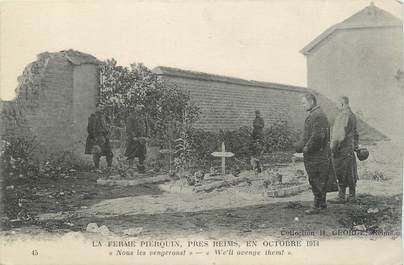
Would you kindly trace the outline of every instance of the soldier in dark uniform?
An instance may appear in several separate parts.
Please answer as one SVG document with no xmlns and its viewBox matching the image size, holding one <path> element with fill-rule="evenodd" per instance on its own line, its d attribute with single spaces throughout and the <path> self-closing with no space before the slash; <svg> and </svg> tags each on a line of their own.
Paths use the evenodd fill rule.
<svg viewBox="0 0 404 265">
<path fill-rule="evenodd" d="M 148 128 L 146 119 L 144 113 L 144 105 L 136 105 L 135 109 L 131 112 L 126 122 L 127 144 L 125 155 L 128 159 L 130 168 L 133 168 L 134 158 L 138 157 L 139 162 L 138 169 L 140 173 L 145 171 L 144 161 L 146 156 L 146 143 L 148 135 Z"/>
<path fill-rule="evenodd" d="M 92 154 L 94 163 L 96 170 L 99 170 L 100 157 L 105 156 L 106 158 L 108 169 L 110 169 L 112 165 L 113 154 L 109 139 L 110 135 L 110 122 L 108 118 L 104 114 L 102 111 L 101 105 L 97 103 L 96 108 L 97 108 L 95 113 L 91 114 L 88 120 L 88 125 L 87 127 L 88 135 L 86 143 L 85 154 Z"/>
<path fill-rule="evenodd" d="M 346 197 L 345 199 L 346 188 L 349 187 L 349 194 L 348 201 L 353 202 L 355 201 L 356 191 L 356 184 L 358 177 L 356 159 L 354 151 L 358 150 L 359 135 L 357 131 L 356 118 L 349 105 L 349 98 L 343 96 L 338 99 L 338 105 L 339 113 L 336 118 L 333 127 L 331 138 L 331 148 L 333 155 L 335 168 L 338 181 L 339 191 L 337 200 L 329 202 L 340 203 L 345 203 Z"/>
<path fill-rule="evenodd" d="M 306 94 L 302 99 L 303 106 L 308 113 L 304 126 L 304 131 L 302 139 L 296 146 L 296 152 L 303 153 L 305 168 L 307 172 L 314 197 L 314 207 L 306 211 L 307 214 L 315 214 L 320 212 L 320 208 L 327 208 L 326 199 L 327 185 L 331 163 L 331 153 L 329 143 L 330 136 L 329 131 L 329 123 L 325 114 L 317 104 L 316 97 L 312 94 Z"/>
<path fill-rule="evenodd" d="M 263 129 L 265 125 L 264 121 L 260 114 L 260 112 L 261 111 L 257 110 L 255 112 L 256 117 L 253 122 L 253 133 L 252 133 L 254 141 L 261 141 L 263 137 Z"/>
<path fill-rule="evenodd" d="M 260 110 L 256 110 L 255 113 L 256 116 L 253 122 L 252 140 L 251 149 L 253 155 L 252 156 L 252 165 L 254 169 L 257 173 L 261 173 L 262 169 L 261 163 L 259 159 L 260 156 L 263 148 L 263 129 L 265 125 L 264 121 L 260 114 Z"/>
</svg>

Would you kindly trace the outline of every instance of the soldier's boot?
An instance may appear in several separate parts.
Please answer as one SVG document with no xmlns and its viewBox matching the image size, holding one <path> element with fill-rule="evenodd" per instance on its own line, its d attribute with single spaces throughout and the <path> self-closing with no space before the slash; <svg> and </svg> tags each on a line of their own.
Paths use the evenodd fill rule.
<svg viewBox="0 0 404 265">
<path fill-rule="evenodd" d="M 348 202 L 353 203 L 357 202 L 356 201 L 356 188 L 355 186 L 351 186 L 350 188 L 349 186 L 349 191 Z"/>
<path fill-rule="evenodd" d="M 339 186 L 338 192 L 338 196 L 337 198 L 333 200 L 329 200 L 330 203 L 337 204 L 344 204 L 346 201 L 346 187 L 342 186 Z"/>
<path fill-rule="evenodd" d="M 145 171 L 144 160 L 139 159 L 139 166 L 138 164 L 137 168 L 140 173 L 144 173 Z"/>
<path fill-rule="evenodd" d="M 133 168 L 134 163 L 134 159 L 133 158 L 129 158 L 128 161 L 128 165 L 129 169 Z"/>
<path fill-rule="evenodd" d="M 93 156 L 93 160 L 95 169 L 99 169 L 100 157 L 99 155 L 95 154 Z"/>
<path fill-rule="evenodd" d="M 261 173 L 262 171 L 261 163 L 260 160 L 258 160 L 256 161 L 257 173 Z"/>
<path fill-rule="evenodd" d="M 106 156 L 107 166 L 107 171 L 110 171 L 112 167 L 113 155 L 111 154 Z"/>
<path fill-rule="evenodd" d="M 316 214 L 320 213 L 320 199 L 319 195 L 315 195 L 314 199 L 314 203 L 313 207 L 305 211 L 305 214 Z"/>
<path fill-rule="evenodd" d="M 321 209 L 325 209 L 327 208 L 326 193 L 325 193 L 321 195 L 321 198 L 319 206 Z"/>
<path fill-rule="evenodd" d="M 137 168 L 139 173 L 145 173 L 145 166 L 143 165 L 138 165 Z"/>
<path fill-rule="evenodd" d="M 312 214 L 318 214 L 320 213 L 320 209 L 318 208 L 312 207 L 314 208 L 311 208 L 305 211 L 305 214 L 311 215 Z"/>
</svg>

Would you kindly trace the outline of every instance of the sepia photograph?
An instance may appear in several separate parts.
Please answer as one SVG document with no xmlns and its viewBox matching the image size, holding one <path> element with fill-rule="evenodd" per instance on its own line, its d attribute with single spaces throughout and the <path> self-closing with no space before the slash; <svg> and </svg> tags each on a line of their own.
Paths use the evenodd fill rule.
<svg viewBox="0 0 404 265">
<path fill-rule="evenodd" d="M 0 1 L 0 264 L 361 264 L 402 264 L 402 223 L 404 107 L 403 0 L 319 0 L 117 1 Z"/>
</svg>

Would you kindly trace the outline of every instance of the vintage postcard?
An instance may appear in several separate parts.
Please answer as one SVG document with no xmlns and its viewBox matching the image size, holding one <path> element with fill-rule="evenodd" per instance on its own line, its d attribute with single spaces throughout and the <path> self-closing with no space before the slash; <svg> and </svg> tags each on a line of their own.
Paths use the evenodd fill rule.
<svg viewBox="0 0 404 265">
<path fill-rule="evenodd" d="M 403 124 L 403 2 L 399 0 L 322 0 L 123 1 L 0 1 L 0 111 L 1 115 L 0 192 L 0 264 L 281 264 L 353 264 L 402 264 Z"/>
</svg>

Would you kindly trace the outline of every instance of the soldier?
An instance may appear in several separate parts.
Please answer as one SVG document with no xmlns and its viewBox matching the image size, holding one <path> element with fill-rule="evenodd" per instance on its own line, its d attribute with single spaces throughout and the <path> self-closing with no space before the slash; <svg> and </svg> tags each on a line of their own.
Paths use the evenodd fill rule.
<svg viewBox="0 0 404 265">
<path fill-rule="evenodd" d="M 309 112 L 304 125 L 304 131 L 302 139 L 296 146 L 296 152 L 303 153 L 305 168 L 307 172 L 314 197 L 314 204 L 312 208 L 305 211 L 308 214 L 316 214 L 320 212 L 320 208 L 323 209 L 327 207 L 326 200 L 327 185 L 331 162 L 331 155 L 329 143 L 329 123 L 325 114 L 317 104 L 316 97 L 312 94 L 307 94 L 301 99 L 305 110 Z"/>
<path fill-rule="evenodd" d="M 263 129 L 265 125 L 264 121 L 260 114 L 260 110 L 256 110 L 255 113 L 256 116 L 253 122 L 252 143 L 252 147 L 251 147 L 253 155 L 251 159 L 251 163 L 253 167 L 253 168 L 257 173 L 261 173 L 262 169 L 262 166 L 259 157 L 261 154 L 263 147 Z"/>
<path fill-rule="evenodd" d="M 138 156 L 139 164 L 137 167 L 140 173 L 145 171 L 144 161 L 146 156 L 146 144 L 148 133 L 148 128 L 146 119 L 143 112 L 145 107 L 142 105 L 136 105 L 132 111 L 127 119 L 126 123 L 127 141 L 127 145 L 125 154 L 128 158 L 130 168 L 133 168 L 134 158 Z"/>
<path fill-rule="evenodd" d="M 345 195 L 347 186 L 349 188 L 349 194 L 348 201 L 353 202 L 355 201 L 355 194 L 356 184 L 358 177 L 356 159 L 354 151 L 358 150 L 358 145 L 359 137 L 356 124 L 356 116 L 351 110 L 348 97 L 342 95 L 338 100 L 338 105 L 339 113 L 335 120 L 332 132 L 331 143 L 331 148 L 333 155 L 335 168 L 339 187 L 338 196 L 336 200 L 329 202 L 338 203 L 345 203 L 346 200 Z"/>
<path fill-rule="evenodd" d="M 85 153 L 88 154 L 92 154 L 95 168 L 98 172 L 99 168 L 100 158 L 105 155 L 107 163 L 108 169 L 109 170 L 111 169 L 113 156 L 112 150 L 109 139 L 110 135 L 110 127 L 109 120 L 102 111 L 101 105 L 97 102 L 96 108 L 96 112 L 90 115 L 87 128 L 88 134 Z"/>
<path fill-rule="evenodd" d="M 254 141 L 261 141 L 263 137 L 263 129 L 265 125 L 264 121 L 260 114 L 260 112 L 261 111 L 257 110 L 255 112 L 256 117 L 253 122 L 253 137 Z"/>
</svg>

